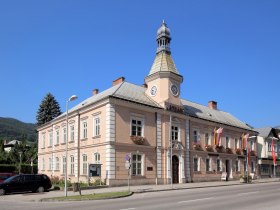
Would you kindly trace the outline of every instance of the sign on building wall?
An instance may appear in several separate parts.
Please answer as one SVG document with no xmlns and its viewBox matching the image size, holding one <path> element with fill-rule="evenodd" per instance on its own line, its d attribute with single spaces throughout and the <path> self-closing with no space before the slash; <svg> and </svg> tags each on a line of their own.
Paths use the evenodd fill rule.
<svg viewBox="0 0 280 210">
<path fill-rule="evenodd" d="M 103 164 L 89 164 L 89 177 L 101 177 L 101 165 Z"/>
</svg>

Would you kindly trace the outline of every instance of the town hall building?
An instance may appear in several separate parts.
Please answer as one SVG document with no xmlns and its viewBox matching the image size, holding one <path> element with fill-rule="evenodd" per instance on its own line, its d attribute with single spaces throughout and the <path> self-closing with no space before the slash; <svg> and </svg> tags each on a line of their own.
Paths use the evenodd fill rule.
<svg viewBox="0 0 280 210">
<path fill-rule="evenodd" d="M 101 165 L 101 180 L 108 185 L 114 186 L 127 184 L 128 172 L 130 173 L 130 184 L 153 184 L 184 183 L 188 182 L 221 180 L 222 173 L 226 174 L 226 180 L 239 179 L 240 175 L 245 173 L 247 165 L 251 174 L 257 171 L 256 140 L 256 133 L 251 127 L 237 119 L 229 113 L 218 109 L 217 101 L 209 101 L 207 106 L 195 103 L 181 98 L 183 78 L 176 67 L 172 57 L 170 48 L 171 38 L 170 30 L 163 21 L 157 32 L 157 48 L 155 58 L 151 68 L 144 80 L 145 84 L 140 86 L 127 82 L 123 76 L 115 80 L 111 87 L 101 92 L 95 89 L 92 96 L 69 110 L 68 119 L 68 145 L 66 131 L 66 113 L 43 125 L 38 128 L 39 135 L 38 148 L 38 172 L 63 178 L 66 171 L 72 182 L 87 182 L 89 178 L 89 165 Z M 250 155 L 248 164 L 243 138 L 245 134 L 249 134 Z M 68 152 L 66 156 L 66 144 Z"/>
</svg>

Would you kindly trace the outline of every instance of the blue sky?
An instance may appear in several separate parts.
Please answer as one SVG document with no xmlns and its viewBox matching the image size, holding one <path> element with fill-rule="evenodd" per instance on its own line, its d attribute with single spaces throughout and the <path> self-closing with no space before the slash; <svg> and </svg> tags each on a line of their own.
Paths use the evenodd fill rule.
<svg viewBox="0 0 280 210">
<path fill-rule="evenodd" d="M 207 105 L 208 100 L 217 100 L 219 109 L 229 112 L 241 120 L 255 127 L 274 126 L 280 124 L 280 99 L 279 95 L 280 73 L 280 11 L 280 1 L 274 0 L 195 0 L 190 1 L 168 0 L 155 1 L 147 0 L 135 0 L 103 1 L 91 0 L 73 1 L 69 0 L 29 1 L 0 1 L 0 89 L 1 93 L 0 106 L 0 116 L 16 118 L 25 122 L 36 122 L 36 113 L 41 102 L 47 92 L 51 92 L 60 104 L 62 111 L 65 111 L 65 100 L 73 94 L 78 95 L 79 99 L 71 103 L 70 107 L 91 96 L 91 90 L 97 88 L 102 91 L 110 87 L 113 80 L 123 75 L 127 81 L 141 85 L 149 71 L 155 57 L 156 45 L 155 39 L 157 30 L 164 18 L 171 31 L 172 40 L 171 45 L 172 56 L 179 72 L 184 76 L 184 81 L 181 87 L 181 97 L 202 104 Z"/>
</svg>

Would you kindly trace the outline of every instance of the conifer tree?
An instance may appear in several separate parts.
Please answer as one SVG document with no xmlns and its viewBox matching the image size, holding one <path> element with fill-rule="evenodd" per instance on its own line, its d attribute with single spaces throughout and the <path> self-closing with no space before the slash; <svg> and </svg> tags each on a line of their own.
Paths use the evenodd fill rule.
<svg viewBox="0 0 280 210">
<path fill-rule="evenodd" d="M 61 112 L 59 104 L 51 93 L 47 93 L 43 100 L 42 101 L 37 112 L 37 116 L 36 117 L 37 121 L 37 125 L 39 126 L 48 122 L 55 118 L 61 114 Z"/>
</svg>

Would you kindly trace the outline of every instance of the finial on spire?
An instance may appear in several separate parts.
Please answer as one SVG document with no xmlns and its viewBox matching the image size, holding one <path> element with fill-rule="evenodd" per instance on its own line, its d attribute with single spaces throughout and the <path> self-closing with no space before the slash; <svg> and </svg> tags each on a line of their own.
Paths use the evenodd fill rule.
<svg viewBox="0 0 280 210">
<path fill-rule="evenodd" d="M 157 42 L 158 44 L 157 53 L 163 51 L 168 52 L 166 53 L 171 53 L 170 50 L 170 40 L 171 42 L 170 30 L 164 20 L 164 18 L 160 27 L 157 32 Z"/>
<path fill-rule="evenodd" d="M 162 21 L 162 24 L 165 24 L 164 18 Z"/>
</svg>

